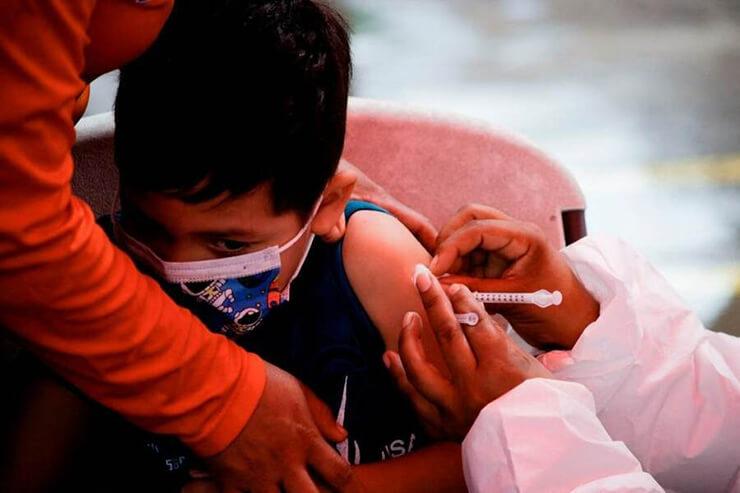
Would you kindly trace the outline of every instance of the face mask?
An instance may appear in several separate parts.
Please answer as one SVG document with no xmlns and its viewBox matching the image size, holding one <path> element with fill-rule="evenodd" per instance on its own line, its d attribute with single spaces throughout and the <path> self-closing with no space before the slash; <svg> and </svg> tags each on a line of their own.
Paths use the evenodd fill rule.
<svg viewBox="0 0 740 493">
<path fill-rule="evenodd" d="M 182 300 L 213 331 L 222 333 L 230 337 L 238 337 L 258 326 L 271 308 L 288 299 L 290 284 L 298 274 L 307 256 L 314 238 L 312 233 L 304 253 L 295 272 L 282 292 L 277 288 L 276 281 L 281 269 L 280 254 L 293 246 L 307 231 L 318 208 L 318 204 L 305 226 L 290 240 L 281 246 L 274 246 L 258 251 L 236 256 L 210 260 L 186 262 L 170 262 L 162 260 L 151 249 L 126 233 L 117 221 L 113 223 L 118 241 L 130 253 L 149 267 L 172 287 L 179 287 L 180 295 L 175 298 Z"/>
</svg>

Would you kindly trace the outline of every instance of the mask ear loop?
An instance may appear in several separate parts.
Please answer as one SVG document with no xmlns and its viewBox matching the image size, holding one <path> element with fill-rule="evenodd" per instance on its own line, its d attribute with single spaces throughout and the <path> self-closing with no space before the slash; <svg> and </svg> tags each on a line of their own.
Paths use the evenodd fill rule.
<svg viewBox="0 0 740 493">
<path fill-rule="evenodd" d="M 292 283 L 298 276 L 308 256 L 315 238 L 315 234 L 311 232 L 311 234 L 304 252 L 292 276 L 281 293 L 281 301 L 288 301 L 290 297 L 290 287 Z M 318 211 L 323 200 L 323 192 L 314 207 L 310 216 L 306 223 L 296 235 L 296 236 L 278 249 L 280 253 L 288 249 L 296 243 L 305 233 L 309 228 Z"/>
<path fill-rule="evenodd" d="M 312 211 L 306 223 L 293 238 L 278 248 L 279 253 L 282 253 L 293 246 L 297 241 L 299 241 L 309 228 L 318 211 L 323 199 L 323 192 L 314 206 Z"/>
<path fill-rule="evenodd" d="M 125 230 L 118 220 L 115 207 L 119 200 L 120 196 L 119 187 L 116 188 L 110 214 L 113 231 L 116 241 L 120 245 L 125 245 L 123 249 L 130 257 L 130 252 L 135 254 L 160 276 L 165 276 L 165 271 L 162 266 L 164 262 L 159 258 L 153 250 L 129 234 Z"/>
</svg>

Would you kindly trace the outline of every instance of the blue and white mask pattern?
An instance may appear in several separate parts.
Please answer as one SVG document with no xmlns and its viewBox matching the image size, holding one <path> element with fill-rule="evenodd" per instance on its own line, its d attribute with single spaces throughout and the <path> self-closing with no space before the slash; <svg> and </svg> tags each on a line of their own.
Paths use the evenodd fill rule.
<svg viewBox="0 0 740 493">
<path fill-rule="evenodd" d="M 194 303 L 187 306 L 212 330 L 234 338 L 254 329 L 265 317 L 271 308 L 288 299 L 290 284 L 298 274 L 310 249 L 314 236 L 310 237 L 306 250 L 295 272 L 282 292 L 277 288 L 276 281 L 281 269 L 280 254 L 294 245 L 308 231 L 313 215 L 303 228 L 290 240 L 281 246 L 272 246 L 258 251 L 230 257 L 209 260 L 186 262 L 170 262 L 162 260 L 148 247 L 131 236 L 116 222 L 115 231 L 119 241 L 130 253 L 143 262 L 172 287 L 178 287 L 181 292 L 191 297 Z"/>
</svg>

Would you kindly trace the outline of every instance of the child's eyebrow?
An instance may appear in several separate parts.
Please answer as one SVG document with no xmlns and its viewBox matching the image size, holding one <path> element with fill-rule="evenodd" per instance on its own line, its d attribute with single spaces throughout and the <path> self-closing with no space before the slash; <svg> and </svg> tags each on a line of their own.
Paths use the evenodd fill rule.
<svg viewBox="0 0 740 493">
<path fill-rule="evenodd" d="M 196 231 L 195 234 L 205 237 L 250 237 L 255 236 L 256 233 L 253 230 L 241 228 L 224 228 L 226 229 L 212 230 Z"/>
</svg>

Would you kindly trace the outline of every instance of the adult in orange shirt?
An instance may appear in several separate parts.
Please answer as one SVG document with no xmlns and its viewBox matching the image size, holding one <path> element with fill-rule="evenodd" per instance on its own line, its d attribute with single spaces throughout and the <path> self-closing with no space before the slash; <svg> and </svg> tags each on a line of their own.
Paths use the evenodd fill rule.
<svg viewBox="0 0 740 493">
<path fill-rule="evenodd" d="M 312 419 L 306 399 L 294 378 L 205 329 L 196 318 L 170 301 L 152 280 L 138 273 L 130 260 L 107 240 L 86 203 L 72 195 L 70 184 L 73 166 L 70 150 L 74 140 L 73 110 L 86 81 L 137 56 L 152 42 L 171 10 L 173 0 L 3 0 L 0 4 L 0 324 L 27 344 L 37 355 L 85 393 L 144 428 L 159 433 L 176 435 L 208 461 L 226 491 L 317 491 L 309 468 L 337 490 L 348 491 L 355 487 L 349 468 L 323 439 Z"/>
</svg>

